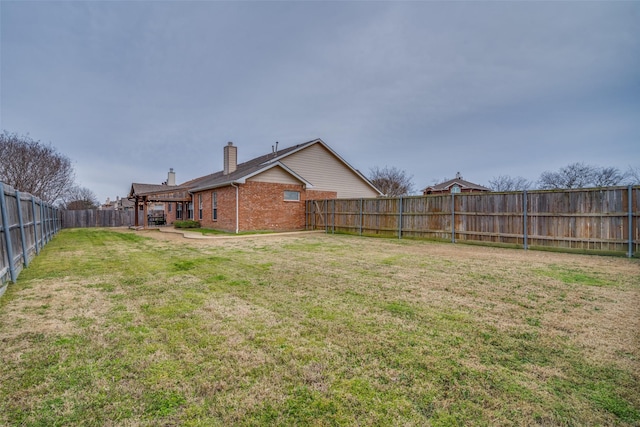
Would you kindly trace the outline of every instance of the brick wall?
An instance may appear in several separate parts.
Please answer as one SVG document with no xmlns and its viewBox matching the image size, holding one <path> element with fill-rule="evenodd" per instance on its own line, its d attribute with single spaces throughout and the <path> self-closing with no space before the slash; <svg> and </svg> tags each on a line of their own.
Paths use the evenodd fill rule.
<svg viewBox="0 0 640 427">
<path fill-rule="evenodd" d="M 283 184 L 249 181 L 245 184 L 239 185 L 239 231 L 258 230 L 276 230 L 280 231 L 293 230 L 300 230 L 305 228 L 305 200 L 310 199 L 331 199 L 336 198 L 337 192 L 304 190 L 302 185 L 292 184 Z M 235 231 L 236 188 L 229 186 L 195 194 L 195 219 L 201 222 L 202 227 L 231 231 Z M 300 201 L 284 201 L 284 190 L 291 191 L 300 191 Z M 218 213 L 216 222 L 212 218 L 212 192 L 217 192 L 217 199 Z M 203 218 L 199 219 L 197 210 L 198 194 L 202 194 L 203 206 Z"/>
<path fill-rule="evenodd" d="M 194 219 L 200 222 L 202 227 L 227 231 L 235 231 L 235 188 L 228 186 L 220 188 L 201 192 L 194 195 L 196 207 L 194 215 Z M 214 192 L 217 194 L 217 219 L 213 220 L 212 196 Z M 202 219 L 200 219 L 198 209 L 198 194 L 202 194 L 202 202 L 203 206 L 202 215 Z"/>
</svg>

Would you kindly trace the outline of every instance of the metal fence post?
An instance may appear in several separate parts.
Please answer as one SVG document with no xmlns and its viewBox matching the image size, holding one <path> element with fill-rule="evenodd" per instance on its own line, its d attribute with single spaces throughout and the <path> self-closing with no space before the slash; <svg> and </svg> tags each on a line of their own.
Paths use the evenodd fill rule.
<svg viewBox="0 0 640 427">
<path fill-rule="evenodd" d="M 44 204 L 44 203 L 41 205 L 42 209 L 42 215 L 43 235 L 43 244 L 47 244 L 49 235 L 48 231 L 47 208 Z"/>
<path fill-rule="evenodd" d="M 335 199 L 332 199 L 332 234 L 336 233 L 335 232 Z"/>
<path fill-rule="evenodd" d="M 35 200 L 35 198 L 32 194 L 31 196 L 32 212 L 33 218 L 34 240 L 34 244 L 37 256 L 40 252 L 40 250 L 38 242 L 38 236 L 37 215 Z"/>
<path fill-rule="evenodd" d="M 1 214 L 4 237 L 9 265 L 9 269 L 11 281 L 15 283 L 17 279 L 17 275 L 14 263 L 12 243 L 11 232 L 10 226 L 8 218 L 7 205 L 5 197 L 4 183 L 0 182 L 0 214 Z"/>
<path fill-rule="evenodd" d="M 455 237 L 455 193 L 452 192 L 451 195 L 451 242 L 454 243 L 456 242 Z"/>
<path fill-rule="evenodd" d="M 359 235 L 362 235 L 363 227 L 363 200 L 361 197 L 360 202 L 359 223 Z"/>
<path fill-rule="evenodd" d="M 51 221 L 50 217 L 51 217 L 50 207 L 47 205 L 45 205 L 45 219 L 46 239 L 46 243 L 48 243 L 51 239 Z"/>
<path fill-rule="evenodd" d="M 528 250 L 528 223 L 527 208 L 528 210 L 527 203 L 527 190 L 523 190 L 523 242 L 524 250 Z"/>
<path fill-rule="evenodd" d="M 26 237 L 24 227 L 24 220 L 22 212 L 21 199 L 20 191 L 16 190 L 15 193 L 16 200 L 19 225 L 21 240 L 22 251 L 23 261 L 23 265 L 26 267 L 29 263 L 28 257 L 28 253 L 26 241 Z"/>
<path fill-rule="evenodd" d="M 325 233 L 328 234 L 329 228 L 329 208 L 328 210 L 329 200 L 327 199 L 325 199 L 324 208 L 323 207 L 324 213 L 325 221 Z"/>
<path fill-rule="evenodd" d="M 633 186 L 629 184 L 628 189 L 628 256 L 630 259 L 633 255 L 633 229 L 632 231 L 633 223 Z"/>
<path fill-rule="evenodd" d="M 40 221 L 41 241 L 41 248 L 43 248 L 46 242 L 45 239 L 45 234 L 44 213 L 44 209 L 42 200 L 41 199 L 39 204 L 40 208 Z"/>
<path fill-rule="evenodd" d="M 403 198 L 401 195 L 399 198 L 399 214 L 398 233 L 398 238 L 402 240 L 402 235 L 403 215 Z"/>
</svg>

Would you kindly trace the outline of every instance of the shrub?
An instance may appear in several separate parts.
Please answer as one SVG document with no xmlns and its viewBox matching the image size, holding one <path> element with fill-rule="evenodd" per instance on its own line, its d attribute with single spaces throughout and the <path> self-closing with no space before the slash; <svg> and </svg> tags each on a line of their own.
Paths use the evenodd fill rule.
<svg viewBox="0 0 640 427">
<path fill-rule="evenodd" d="M 175 221 L 174 223 L 174 227 L 177 228 L 200 228 L 201 224 L 197 221 L 193 220 L 186 220 L 184 221 Z"/>
</svg>

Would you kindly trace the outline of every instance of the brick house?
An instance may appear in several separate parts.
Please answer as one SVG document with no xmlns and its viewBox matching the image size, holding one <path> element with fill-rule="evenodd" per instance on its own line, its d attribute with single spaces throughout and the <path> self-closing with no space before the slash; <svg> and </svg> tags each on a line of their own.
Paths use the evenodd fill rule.
<svg viewBox="0 0 640 427">
<path fill-rule="evenodd" d="M 238 164 L 238 147 L 229 142 L 223 149 L 223 169 L 216 173 L 198 178 L 173 187 L 169 179 L 165 187 L 142 188 L 140 183 L 133 187 L 129 197 L 148 196 L 147 201 L 164 200 L 168 223 L 178 217 L 178 212 L 182 212 L 182 216 L 200 221 L 202 227 L 231 231 L 274 230 L 297 230 L 305 228 L 305 200 L 319 199 L 379 197 L 381 193 L 368 179 L 350 165 L 320 139 L 316 139 L 280 150 L 275 145 L 270 153 Z M 162 195 L 171 192 L 175 195 L 187 191 L 191 199 L 170 200 Z"/>
<path fill-rule="evenodd" d="M 423 195 L 435 194 L 456 193 L 483 192 L 488 192 L 492 190 L 488 188 L 465 180 L 464 181 L 459 171 L 455 178 L 432 186 L 429 186 L 422 190 Z"/>
</svg>

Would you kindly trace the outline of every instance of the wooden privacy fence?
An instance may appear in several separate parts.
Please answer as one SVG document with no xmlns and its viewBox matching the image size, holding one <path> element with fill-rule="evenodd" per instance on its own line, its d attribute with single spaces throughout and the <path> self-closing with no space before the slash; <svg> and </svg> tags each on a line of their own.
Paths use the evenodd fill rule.
<svg viewBox="0 0 640 427">
<path fill-rule="evenodd" d="M 362 235 L 379 235 L 426 238 L 444 240 L 507 244 L 524 247 L 578 249 L 587 251 L 626 252 L 629 257 L 638 252 L 640 244 L 639 218 L 640 214 L 640 186 L 569 190 L 533 191 L 498 193 L 464 193 L 395 198 L 310 200 L 306 202 L 306 229 L 323 229 L 329 232 L 344 232 Z"/>
<path fill-rule="evenodd" d="M 15 282 L 22 268 L 27 266 L 30 262 L 61 228 L 60 213 L 58 209 L 29 194 L 20 192 L 0 182 L 0 295 L 4 294 L 8 281 Z"/>
<path fill-rule="evenodd" d="M 62 211 L 62 228 L 69 228 L 105 227 L 117 227 L 130 226 L 134 225 L 135 221 L 134 214 L 136 213 L 132 210 L 125 211 L 119 210 L 105 210 L 90 209 L 86 210 L 68 210 Z"/>
</svg>

